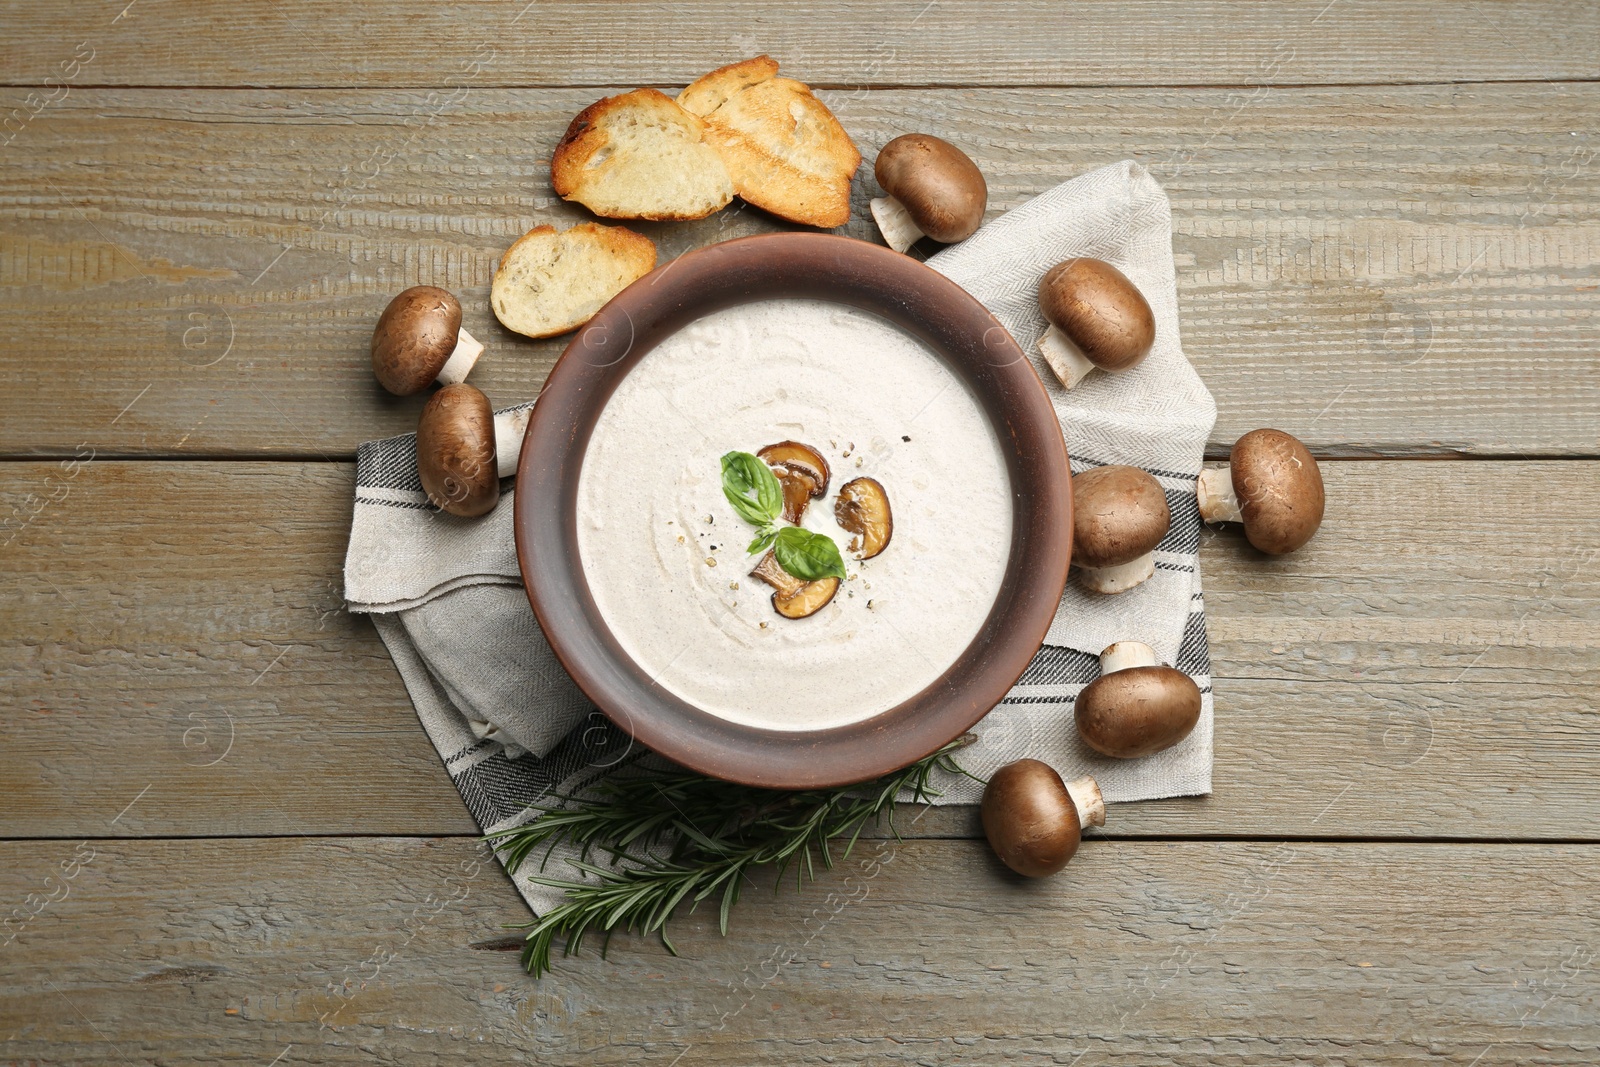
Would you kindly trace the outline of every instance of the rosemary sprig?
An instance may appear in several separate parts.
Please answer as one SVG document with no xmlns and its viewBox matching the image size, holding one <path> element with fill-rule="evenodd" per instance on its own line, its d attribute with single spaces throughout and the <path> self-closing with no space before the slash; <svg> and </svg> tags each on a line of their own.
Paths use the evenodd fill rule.
<svg viewBox="0 0 1600 1067">
<path fill-rule="evenodd" d="M 544 850 L 536 882 L 565 890 L 563 902 L 519 928 L 527 931 L 521 962 L 535 977 L 549 971 L 554 940 L 564 936 L 564 956 L 577 952 L 588 932 L 602 933 L 607 941 L 616 930 L 658 935 L 669 952 L 676 954 L 665 927 L 678 905 L 687 901 L 692 909 L 713 896 L 720 896 L 719 929 L 724 934 L 748 871 L 775 865 L 779 879 L 793 866 L 797 885 L 816 877 L 815 858 L 829 869 L 835 864 L 834 842 L 845 838 L 840 860 L 848 857 L 864 829 L 881 816 L 897 840 L 893 805 L 902 791 L 925 803 L 940 795 L 930 782 L 936 768 L 966 775 L 952 755 L 974 739 L 967 734 L 917 763 L 868 783 L 832 789 L 786 792 L 743 786 L 680 771 L 621 772 L 603 780 L 583 796 L 555 795 L 531 822 L 487 836 L 513 873 L 536 851 Z M 571 864 L 593 879 L 585 882 L 543 875 L 551 851 L 564 842 L 580 853 Z M 610 856 L 606 866 L 590 860 L 597 850 Z"/>
</svg>

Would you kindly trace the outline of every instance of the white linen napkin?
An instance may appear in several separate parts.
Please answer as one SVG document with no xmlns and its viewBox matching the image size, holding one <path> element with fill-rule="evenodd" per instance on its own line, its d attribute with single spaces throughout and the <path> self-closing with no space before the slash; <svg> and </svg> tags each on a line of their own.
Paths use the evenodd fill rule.
<svg viewBox="0 0 1600 1067">
<path fill-rule="evenodd" d="M 983 778 L 1008 761 L 1027 756 L 1052 764 L 1066 779 L 1092 773 L 1110 803 L 1210 792 L 1213 722 L 1210 672 L 1197 555 L 1200 525 L 1193 491 L 1216 410 L 1212 398 L 1181 351 L 1168 198 L 1142 165 L 1125 160 L 1065 182 L 1012 210 L 927 262 L 981 300 L 1030 354 L 1059 414 L 1074 471 L 1105 464 L 1130 464 L 1151 472 L 1166 489 L 1173 525 L 1156 552 L 1156 575 L 1133 590 L 1112 596 L 1089 594 L 1071 581 L 1045 643 L 1019 683 L 976 728 L 980 741 L 960 754 L 962 765 Z M 365 443 L 359 451 L 351 541 L 345 565 L 345 595 L 352 612 L 369 613 L 393 657 L 423 724 L 475 818 L 486 832 L 524 821 L 529 805 L 555 787 L 565 791 L 638 753 L 636 748 L 589 705 L 544 642 L 523 591 L 514 552 L 510 493 L 485 519 L 462 520 L 430 508 L 417 478 L 412 435 Z M 1038 280 L 1054 264 L 1077 255 L 1111 261 L 1138 286 L 1154 310 L 1157 338 L 1151 355 L 1135 370 L 1116 376 L 1095 373 L 1067 393 L 1039 357 L 1035 344 L 1047 325 L 1036 306 Z M 1078 740 L 1071 707 L 1079 690 L 1098 675 L 1098 651 L 1118 640 L 1140 640 L 1197 681 L 1203 696 L 1201 720 L 1186 741 L 1158 755 L 1128 762 L 1100 757 Z M 942 780 L 942 803 L 973 803 L 982 789 L 968 778 Z M 518 878 L 519 889 L 537 910 L 554 900 L 552 891 Z"/>
</svg>

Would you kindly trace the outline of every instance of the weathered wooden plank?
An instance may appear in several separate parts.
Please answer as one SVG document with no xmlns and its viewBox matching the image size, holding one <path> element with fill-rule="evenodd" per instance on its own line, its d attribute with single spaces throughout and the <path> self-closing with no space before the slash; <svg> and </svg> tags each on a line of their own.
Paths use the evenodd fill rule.
<svg viewBox="0 0 1600 1067">
<path fill-rule="evenodd" d="M 869 153 L 899 131 L 928 128 L 970 148 L 990 177 L 994 214 L 1088 168 L 1128 156 L 1150 165 L 1173 195 L 1185 347 L 1220 402 L 1214 451 L 1256 425 L 1277 425 L 1334 454 L 1443 452 L 1593 454 L 1600 449 L 1600 353 L 1594 342 L 1600 291 L 1600 172 L 1587 131 L 1600 124 L 1600 85 L 1259 91 L 865 91 L 827 96 Z M 411 428 L 418 404 L 389 397 L 372 382 L 365 356 L 372 323 L 391 294 L 419 280 L 453 287 L 465 297 L 468 325 L 492 350 L 473 379 L 504 403 L 534 396 L 562 342 L 529 343 L 501 329 L 486 306 L 495 258 L 529 225 L 580 219 L 581 211 L 551 197 L 545 154 L 592 90 L 464 93 L 85 90 L 40 117 L 8 148 L 8 182 L 0 194 L 0 289 L 14 312 L 0 375 L 0 453 L 65 455 L 82 442 L 102 453 L 351 456 L 358 441 Z M 753 209 L 729 210 L 697 224 L 645 226 L 667 257 L 705 243 L 776 227 Z M 873 238 L 864 200 L 876 187 L 864 168 L 848 233 Z"/>
<path fill-rule="evenodd" d="M 1455 5 L 1429 0 L 1296 0 L 1267 6 L 1227 0 L 1190 5 L 1100 0 L 1063 6 L 1039 0 L 997 5 L 968 1 L 777 4 L 730 0 L 688 6 L 657 2 L 394 3 L 379 11 L 355 7 L 332 9 L 303 0 L 100 5 L 94 12 L 31 0 L 11 0 L 0 8 L 7 33 L 0 45 L 0 68 L 9 84 L 38 84 L 79 70 L 59 65 L 83 45 L 80 79 L 91 84 L 146 85 L 428 86 L 452 83 L 476 62 L 480 78 L 504 86 L 682 84 L 715 67 L 764 50 L 780 58 L 798 77 L 829 85 L 1077 85 L 1377 83 L 1585 78 L 1600 74 L 1600 25 L 1594 5 L 1556 2 Z"/>
<path fill-rule="evenodd" d="M 341 560 L 349 525 L 351 470 L 327 465 L 157 465 L 99 460 L 83 467 L 6 464 L 0 471 L 13 540 L 5 549 L 6 617 L 6 731 L 17 731 L 2 773 L 7 810 L 62 829 L 85 817 L 134 833 L 188 825 L 203 833 L 355 831 L 403 833 L 421 821 L 463 832 L 472 827 L 374 632 L 342 611 Z M 349 775 L 351 754 L 371 746 L 383 752 Z"/>
<path fill-rule="evenodd" d="M 17 636 L 0 651 L 9 711 L 0 721 L 0 833 L 9 836 L 338 833 L 471 833 L 474 828 L 418 725 L 386 653 L 367 623 L 340 611 L 340 573 L 349 517 L 350 469 L 339 464 L 92 462 L 71 479 L 57 464 L 0 463 L 0 515 L 40 509 L 0 551 L 0 630 Z M 1326 527 L 1302 553 L 1275 561 L 1255 557 L 1233 533 L 1207 534 L 1202 549 L 1216 677 L 1217 755 L 1214 797 L 1116 806 L 1110 829 L 1119 835 L 1401 836 L 1591 840 L 1600 821 L 1595 688 L 1600 682 L 1600 463 L 1334 462 L 1325 465 L 1330 504 Z M 972 834 L 970 812 L 923 816 L 915 834 Z"/>
<path fill-rule="evenodd" d="M 59 1062 L 69 1042 L 73 1063 L 438 1063 L 514 1057 L 552 1064 L 961 1064 L 979 1062 L 1436 1065 L 1591 1064 L 1600 1056 L 1600 972 L 1590 911 L 1600 887 L 1600 849 L 1574 846 L 1088 842 L 1062 876 L 1024 885 L 1002 873 L 978 841 L 869 846 L 824 884 L 775 896 L 752 885 L 723 940 L 705 910 L 676 924 L 677 960 L 653 943 L 618 937 L 604 962 L 593 947 L 537 982 L 519 972 L 504 925 L 527 916 L 505 879 L 465 840 L 359 839 L 55 842 L 0 844 L 0 883 L 7 901 L 64 894 L 23 925 L 0 970 L 0 1029 L 16 1062 Z"/>
</svg>

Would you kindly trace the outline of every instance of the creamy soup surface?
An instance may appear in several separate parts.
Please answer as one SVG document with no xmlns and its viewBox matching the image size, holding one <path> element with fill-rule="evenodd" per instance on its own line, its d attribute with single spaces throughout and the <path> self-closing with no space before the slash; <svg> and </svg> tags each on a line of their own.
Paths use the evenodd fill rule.
<svg viewBox="0 0 1600 1067">
<path fill-rule="evenodd" d="M 815 730 L 871 717 L 913 696 L 944 672 L 972 641 L 994 604 L 1009 555 L 1012 515 L 1009 479 L 994 430 L 968 390 L 929 348 L 885 319 L 844 305 L 810 300 L 773 300 L 739 306 L 705 316 L 665 340 L 628 374 L 604 409 L 587 448 L 578 489 L 577 526 L 581 562 L 601 615 L 626 652 L 664 688 L 712 714 L 745 724 L 788 731 Z M 802 525 L 835 538 L 849 574 L 831 603 L 809 618 L 789 620 L 773 610 L 770 587 L 748 574 L 759 558 L 745 552 L 756 531 L 730 506 L 722 491 L 720 456 L 729 451 L 751 452 L 788 439 L 819 450 L 832 468 L 827 494 L 807 507 Z M 889 546 L 872 560 L 854 560 L 833 512 L 839 488 L 858 475 L 878 479 L 890 499 L 894 528 Z"/>
</svg>

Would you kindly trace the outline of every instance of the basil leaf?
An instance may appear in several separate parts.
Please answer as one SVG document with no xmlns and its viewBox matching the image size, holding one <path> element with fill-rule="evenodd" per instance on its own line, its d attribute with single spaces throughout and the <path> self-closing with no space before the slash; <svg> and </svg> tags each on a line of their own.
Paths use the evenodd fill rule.
<svg viewBox="0 0 1600 1067">
<path fill-rule="evenodd" d="M 778 529 L 768 527 L 761 532 L 750 544 L 747 548 L 747 554 L 756 554 L 764 551 L 771 546 L 778 535 Z"/>
<path fill-rule="evenodd" d="M 790 525 L 778 531 L 773 544 L 773 551 L 780 566 L 791 575 L 802 580 L 812 581 L 828 577 L 847 578 L 839 548 L 829 536 Z"/>
<path fill-rule="evenodd" d="M 768 466 L 756 456 L 745 452 L 731 451 L 721 457 L 722 479 L 724 493 L 730 503 L 744 520 L 758 527 L 766 527 L 780 515 L 782 510 L 782 489 L 776 477 Z"/>
</svg>

